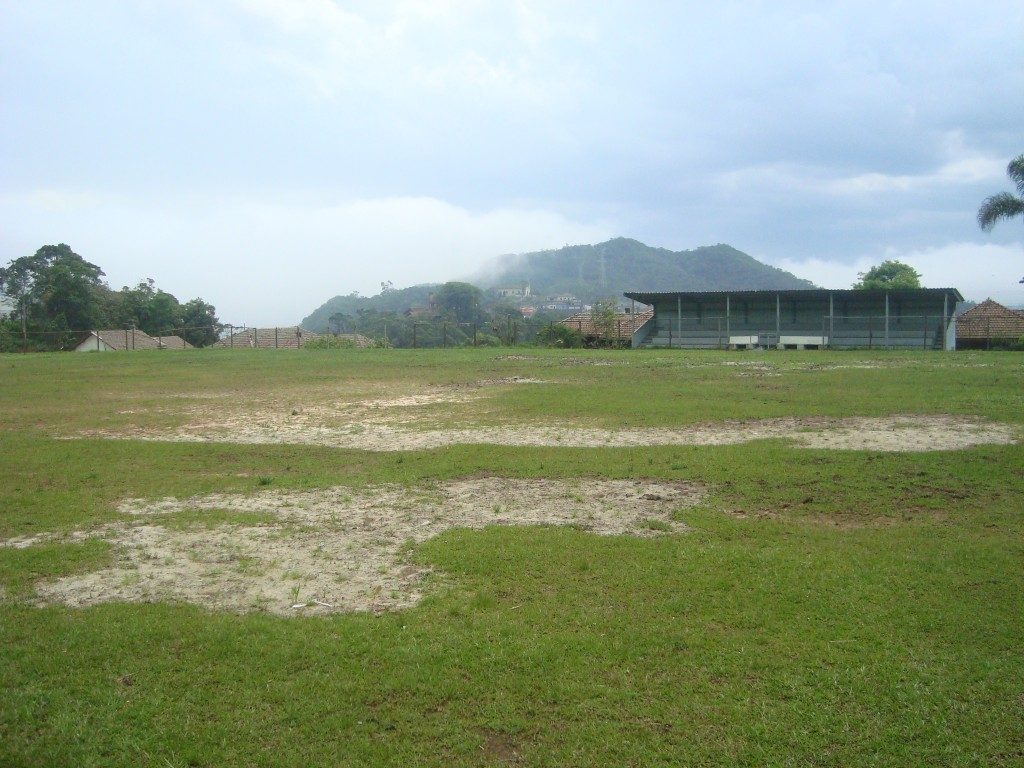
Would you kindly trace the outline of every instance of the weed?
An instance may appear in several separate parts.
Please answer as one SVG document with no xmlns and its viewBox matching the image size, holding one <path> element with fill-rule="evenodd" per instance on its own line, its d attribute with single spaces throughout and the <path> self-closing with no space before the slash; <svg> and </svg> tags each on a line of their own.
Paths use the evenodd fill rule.
<svg viewBox="0 0 1024 768">
<path fill-rule="evenodd" d="M 663 520 L 653 519 L 650 518 L 642 521 L 641 526 L 649 530 L 663 532 L 670 532 L 672 529 L 671 525 Z"/>
</svg>

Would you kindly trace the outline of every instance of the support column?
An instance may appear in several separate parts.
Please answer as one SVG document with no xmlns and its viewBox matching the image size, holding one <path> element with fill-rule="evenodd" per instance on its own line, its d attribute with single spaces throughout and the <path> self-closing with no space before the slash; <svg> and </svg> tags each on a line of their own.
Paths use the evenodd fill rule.
<svg viewBox="0 0 1024 768">
<path fill-rule="evenodd" d="M 781 307 L 780 294 L 776 293 L 776 343 L 777 347 L 781 347 Z"/>
<path fill-rule="evenodd" d="M 726 347 L 728 348 L 731 343 L 731 332 L 730 309 L 730 298 L 727 293 L 725 297 L 726 301 Z"/>
<path fill-rule="evenodd" d="M 889 294 L 888 290 L 885 294 L 885 318 L 884 337 L 886 350 L 890 348 L 889 329 Z"/>
<path fill-rule="evenodd" d="M 948 314 L 948 294 L 944 294 L 943 312 L 941 333 L 942 337 L 942 349 L 945 351 L 949 351 L 950 347 L 948 340 L 949 335 L 948 328 L 949 321 Z"/>
<path fill-rule="evenodd" d="M 831 292 L 829 295 L 829 330 L 828 347 L 832 349 L 834 332 L 834 297 Z"/>
</svg>

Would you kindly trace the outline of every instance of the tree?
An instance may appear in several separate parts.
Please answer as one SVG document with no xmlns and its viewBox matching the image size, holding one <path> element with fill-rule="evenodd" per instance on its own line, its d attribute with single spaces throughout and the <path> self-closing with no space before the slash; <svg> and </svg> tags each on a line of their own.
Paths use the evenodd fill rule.
<svg viewBox="0 0 1024 768">
<path fill-rule="evenodd" d="M 440 287 L 435 295 L 435 300 L 438 305 L 451 313 L 457 322 L 464 323 L 472 323 L 476 316 L 478 306 L 483 296 L 482 291 L 474 285 L 463 282 L 447 282 Z"/>
<path fill-rule="evenodd" d="M 885 289 L 892 290 L 921 288 L 920 275 L 912 266 L 895 260 L 887 260 L 872 268 L 865 273 L 858 273 L 859 281 L 853 285 L 854 289 L 870 290 L 875 289 Z"/>
<path fill-rule="evenodd" d="M 192 345 L 198 347 L 210 345 L 216 341 L 223 326 L 217 317 L 215 307 L 198 297 L 189 301 L 180 307 L 179 323 L 181 327 L 179 335 Z"/>
<path fill-rule="evenodd" d="M 20 320 L 23 342 L 30 331 L 56 332 L 94 328 L 106 322 L 109 290 L 102 279 L 104 273 L 98 266 L 86 261 L 65 243 L 40 247 L 33 255 L 16 259 L 0 270 L 0 291 L 15 299 L 17 307 L 15 314 Z M 51 335 L 43 346 L 58 346 L 58 336 Z"/>
<path fill-rule="evenodd" d="M 181 325 L 181 307 L 176 297 L 155 287 L 154 280 L 150 278 L 141 282 L 133 288 L 125 286 L 117 295 L 117 310 L 115 314 L 118 325 L 123 327 L 134 326 L 153 336 L 164 335 Z"/>
<path fill-rule="evenodd" d="M 605 299 L 599 299 L 594 302 L 591 312 L 591 316 L 595 329 L 600 332 L 605 342 L 612 344 L 616 336 L 617 302 L 613 297 Z"/>
<path fill-rule="evenodd" d="M 1024 217 L 1024 153 L 1009 162 L 1007 168 L 1007 174 L 1014 183 L 1020 196 L 1007 192 L 1003 192 L 986 198 L 979 209 L 977 216 L 978 224 L 983 231 L 991 231 L 998 222 L 1004 219 L 1008 220 L 1017 217 Z M 1019 282 L 1024 283 L 1024 278 Z"/>
</svg>

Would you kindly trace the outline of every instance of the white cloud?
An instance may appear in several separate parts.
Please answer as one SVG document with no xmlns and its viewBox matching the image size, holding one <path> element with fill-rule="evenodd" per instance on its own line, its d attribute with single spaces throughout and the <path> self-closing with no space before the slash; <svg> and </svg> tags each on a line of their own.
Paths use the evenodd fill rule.
<svg viewBox="0 0 1024 768">
<path fill-rule="evenodd" d="M 857 279 L 857 275 L 889 258 L 909 264 L 922 274 L 921 283 L 928 287 L 951 287 L 959 289 L 965 298 L 978 301 L 988 298 L 1010 305 L 1024 305 L 1024 286 L 1018 282 L 1024 275 L 1024 243 L 996 244 L 988 243 L 957 242 L 944 245 L 912 250 L 886 249 L 881 255 L 860 257 L 848 264 L 811 258 L 805 260 L 783 259 L 772 262 L 777 266 L 824 287 L 833 288 L 849 288 Z"/>
<path fill-rule="evenodd" d="M 917 193 L 939 188 L 973 185 L 983 182 L 998 184 L 1005 172 L 1006 159 L 965 147 L 960 133 L 956 132 L 945 137 L 938 152 L 943 157 L 934 168 L 915 174 L 898 174 L 874 171 L 845 176 L 837 175 L 835 170 L 819 166 L 787 162 L 770 163 L 734 169 L 718 174 L 715 181 L 719 190 L 732 194 L 745 190 L 775 193 L 782 192 L 813 195 L 850 196 L 868 196 L 887 193 Z"/>
<path fill-rule="evenodd" d="M 467 277 L 499 254 L 537 250 L 569 243 L 596 242 L 614 235 L 616 228 L 609 222 L 577 222 L 551 211 L 516 206 L 475 212 L 431 197 L 397 197 L 349 200 L 333 203 L 209 198 L 146 201 L 94 196 L 90 209 L 54 211 L 38 193 L 0 199 L 0 218 L 13 224 L 5 234 L 1 262 L 32 251 L 45 243 L 30 244 L 31 231 L 52 232 L 51 242 L 66 242 L 85 258 L 103 267 L 114 288 L 148 277 L 183 300 L 199 295 L 216 305 L 223 319 L 239 323 L 270 325 L 295 323 L 331 296 L 353 292 L 376 294 L 381 281 L 390 280 L 399 286 Z"/>
</svg>

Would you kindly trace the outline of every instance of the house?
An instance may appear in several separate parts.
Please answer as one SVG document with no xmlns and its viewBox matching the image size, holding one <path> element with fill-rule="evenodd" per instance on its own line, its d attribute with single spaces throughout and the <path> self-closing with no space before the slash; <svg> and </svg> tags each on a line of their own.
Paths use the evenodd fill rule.
<svg viewBox="0 0 1024 768">
<path fill-rule="evenodd" d="M 232 348 L 236 349 L 255 348 L 299 348 L 309 341 L 320 337 L 320 335 L 295 326 L 290 327 L 248 328 L 239 330 L 215 342 L 212 346 L 216 348 Z"/>
<path fill-rule="evenodd" d="M 155 338 L 138 329 L 113 329 L 109 330 L 92 330 L 74 347 L 75 351 L 126 351 L 156 349 L 162 348 L 160 342 Z"/>
<path fill-rule="evenodd" d="M 434 318 L 441 314 L 440 308 L 437 305 L 435 293 L 429 292 L 426 306 L 419 305 L 410 307 L 404 311 L 404 315 L 413 319 L 422 318 Z"/>
<path fill-rule="evenodd" d="M 75 347 L 75 351 L 125 351 L 155 349 L 190 349 L 195 348 L 179 336 L 174 335 L 153 337 L 138 329 L 91 330 Z"/>
<path fill-rule="evenodd" d="M 588 341 L 609 339 L 619 341 L 631 339 L 636 330 L 653 318 L 654 310 L 650 309 L 633 313 L 628 311 L 616 313 L 613 320 L 606 327 L 595 319 L 592 311 L 579 312 L 563 319 L 559 322 L 569 328 L 578 332 Z"/>
<path fill-rule="evenodd" d="M 962 313 L 956 320 L 956 338 L 957 348 L 968 349 L 989 348 L 993 346 L 1003 346 L 1009 343 L 1018 343 L 1024 336 L 1024 311 L 1010 309 L 990 299 L 988 299 Z"/>
<path fill-rule="evenodd" d="M 517 287 L 500 287 L 496 289 L 497 295 L 502 298 L 528 298 L 531 294 L 531 287 L 529 283 L 524 283 Z"/>
<path fill-rule="evenodd" d="M 195 347 L 179 336 L 175 335 L 159 335 L 156 337 L 161 349 L 194 349 Z"/>
<path fill-rule="evenodd" d="M 897 290 L 855 290 L 805 289 L 789 290 L 626 292 L 625 297 L 654 307 L 654 315 L 633 334 L 633 347 L 722 348 L 838 348 L 955 349 L 956 343 L 954 308 L 964 298 L 956 288 Z"/>
<path fill-rule="evenodd" d="M 541 304 L 540 309 L 548 311 L 563 312 L 569 312 L 578 311 L 584 308 L 583 302 L 575 296 L 569 295 L 550 296 L 545 303 Z"/>
</svg>

